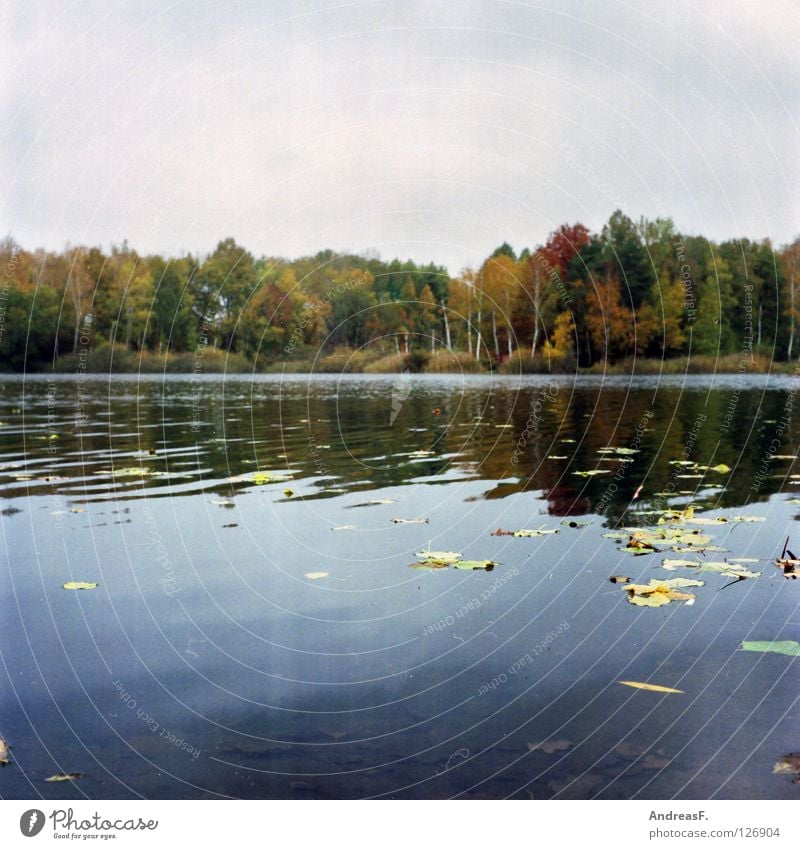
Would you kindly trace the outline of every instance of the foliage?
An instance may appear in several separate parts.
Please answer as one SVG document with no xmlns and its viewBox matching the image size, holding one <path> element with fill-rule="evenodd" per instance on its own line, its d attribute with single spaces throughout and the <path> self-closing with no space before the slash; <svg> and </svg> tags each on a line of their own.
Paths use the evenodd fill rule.
<svg viewBox="0 0 800 849">
<path fill-rule="evenodd" d="M 768 240 L 737 239 L 715 244 L 701 237 L 681 235 L 668 218 L 635 223 L 618 209 L 598 234 L 579 224 L 564 224 L 551 233 L 544 244 L 516 251 L 504 241 L 482 264 L 452 277 L 441 266 L 324 251 L 294 260 L 254 256 L 230 237 L 221 241 L 207 258 L 142 256 L 124 242 L 106 252 L 99 247 L 69 246 L 63 252 L 25 251 L 9 237 L 0 244 L 4 299 L 0 355 L 7 368 L 37 370 L 53 366 L 69 370 L 264 371 L 480 371 L 499 367 L 508 374 L 571 372 L 578 367 L 601 371 L 672 373 L 711 371 L 763 372 L 800 354 L 796 333 L 800 310 L 800 239 L 777 251 Z"/>
</svg>

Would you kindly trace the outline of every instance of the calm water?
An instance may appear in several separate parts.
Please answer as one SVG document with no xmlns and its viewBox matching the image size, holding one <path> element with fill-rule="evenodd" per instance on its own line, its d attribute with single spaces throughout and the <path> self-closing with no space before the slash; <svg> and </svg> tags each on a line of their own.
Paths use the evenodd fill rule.
<svg viewBox="0 0 800 849">
<path fill-rule="evenodd" d="M 738 651 L 741 640 L 800 640 L 799 583 L 785 580 L 771 561 L 795 531 L 800 463 L 768 455 L 796 455 L 800 437 L 790 378 L 637 380 L 435 377 L 89 379 L 5 378 L 0 396 L 0 485 L 3 543 L 0 553 L 0 732 L 10 745 L 12 763 L 0 771 L 0 796 L 7 798 L 255 797 L 796 798 L 792 776 L 771 774 L 774 761 L 799 748 L 797 659 Z M 658 553 L 634 558 L 603 533 L 657 519 L 641 511 L 691 504 L 708 516 L 763 516 L 765 521 L 712 527 L 713 543 L 728 550 L 706 558 L 750 557 L 761 578 L 734 583 L 715 573 L 665 572 Z M 618 573 L 639 581 L 680 576 L 703 579 L 695 602 L 648 609 L 628 604 L 625 590 L 607 580 Z M 492 571 L 410 569 L 416 552 L 429 547 L 498 563 Z M 666 696 L 621 686 L 619 680 L 649 681 L 686 691 Z M 494 530 L 544 527 L 560 533 L 530 538 L 491 535 Z M 688 459 L 705 466 L 728 465 L 731 472 L 695 471 L 669 462 Z M 99 581 L 95 591 L 66 591 L 64 581 Z M 77 782 L 45 783 L 58 772 L 83 774 Z M 635 454 L 597 453 L 608 446 L 637 450 Z"/>
</svg>

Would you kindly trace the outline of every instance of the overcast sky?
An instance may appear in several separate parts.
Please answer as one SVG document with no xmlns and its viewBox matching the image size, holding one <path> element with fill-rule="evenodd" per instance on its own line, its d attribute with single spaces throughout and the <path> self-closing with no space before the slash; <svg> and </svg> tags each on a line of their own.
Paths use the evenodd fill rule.
<svg viewBox="0 0 800 849">
<path fill-rule="evenodd" d="M 5 2 L 1 3 L 0 88 L 0 234 L 10 233 L 27 248 L 129 241 L 139 252 L 209 252 L 221 238 L 232 236 L 256 254 L 299 256 L 327 247 L 445 263 L 452 272 L 479 262 L 500 242 L 532 247 L 563 222 L 579 221 L 597 230 L 618 206 L 634 218 L 670 215 L 682 231 L 720 239 L 743 235 L 785 243 L 799 234 L 800 6 L 795 2 L 671 2 L 444 0 L 290 0 L 184 0 L 180 2 Z"/>
</svg>

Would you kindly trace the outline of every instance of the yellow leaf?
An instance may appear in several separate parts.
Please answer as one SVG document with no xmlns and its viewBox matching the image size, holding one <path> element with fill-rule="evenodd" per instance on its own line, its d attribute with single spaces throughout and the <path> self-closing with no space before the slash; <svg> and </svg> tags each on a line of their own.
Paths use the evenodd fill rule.
<svg viewBox="0 0 800 849">
<path fill-rule="evenodd" d="M 99 584 L 92 582 L 68 582 L 63 584 L 63 588 L 69 590 L 88 590 L 97 588 Z"/>
<path fill-rule="evenodd" d="M 638 689 L 640 689 L 654 692 L 683 694 L 685 691 L 659 685 L 632 681 L 621 680 L 617 682 L 623 685 Z"/>
<path fill-rule="evenodd" d="M 78 780 L 83 775 L 80 773 L 70 773 L 68 774 L 61 773 L 50 776 L 44 780 L 47 782 L 54 782 L 71 781 Z"/>
<path fill-rule="evenodd" d="M 327 577 L 329 574 L 328 572 L 320 571 L 318 572 L 310 572 L 305 574 L 306 579 L 315 580 Z"/>
</svg>

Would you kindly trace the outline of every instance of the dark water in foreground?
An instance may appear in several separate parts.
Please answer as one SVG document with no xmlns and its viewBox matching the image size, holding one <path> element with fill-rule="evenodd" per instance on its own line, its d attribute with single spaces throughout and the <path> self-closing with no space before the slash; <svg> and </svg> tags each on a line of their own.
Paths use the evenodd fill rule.
<svg viewBox="0 0 800 849">
<path fill-rule="evenodd" d="M 0 396 L 0 599 L 0 732 L 11 747 L 11 764 L 0 771 L 2 798 L 341 797 L 584 798 L 796 798 L 800 787 L 771 769 L 777 759 L 798 749 L 798 659 L 739 651 L 741 640 L 800 640 L 800 583 L 785 580 L 771 561 L 797 529 L 800 462 L 769 455 L 796 455 L 800 438 L 793 384 L 789 378 L 611 381 L 388 376 L 309 379 L 130 379 L 6 378 Z M 669 552 L 634 557 L 602 533 L 657 519 L 638 511 L 691 504 L 706 516 L 760 516 L 766 520 L 702 528 L 724 552 L 705 553 L 707 560 L 749 556 L 761 577 L 732 584 L 723 574 L 663 570 L 661 559 L 704 556 Z M 699 577 L 696 602 L 649 609 L 628 604 L 625 589 L 607 581 L 619 573 L 645 584 L 650 578 Z M 409 569 L 426 547 L 498 563 L 492 571 Z M 618 680 L 649 681 L 685 691 L 666 695 L 623 687 Z M 542 528 L 560 533 L 529 538 L 490 535 L 497 529 Z M 729 472 L 694 470 L 669 463 L 687 458 L 701 465 L 731 467 Z M 96 590 L 64 591 L 65 581 L 99 581 Z M 76 782 L 45 783 L 46 776 L 82 772 Z M 428 519 L 428 524 L 395 524 L 394 519 Z M 597 452 L 610 446 L 639 453 Z M 609 470 L 586 478 L 574 471 Z M 570 528 L 563 517 L 589 524 Z"/>
</svg>

